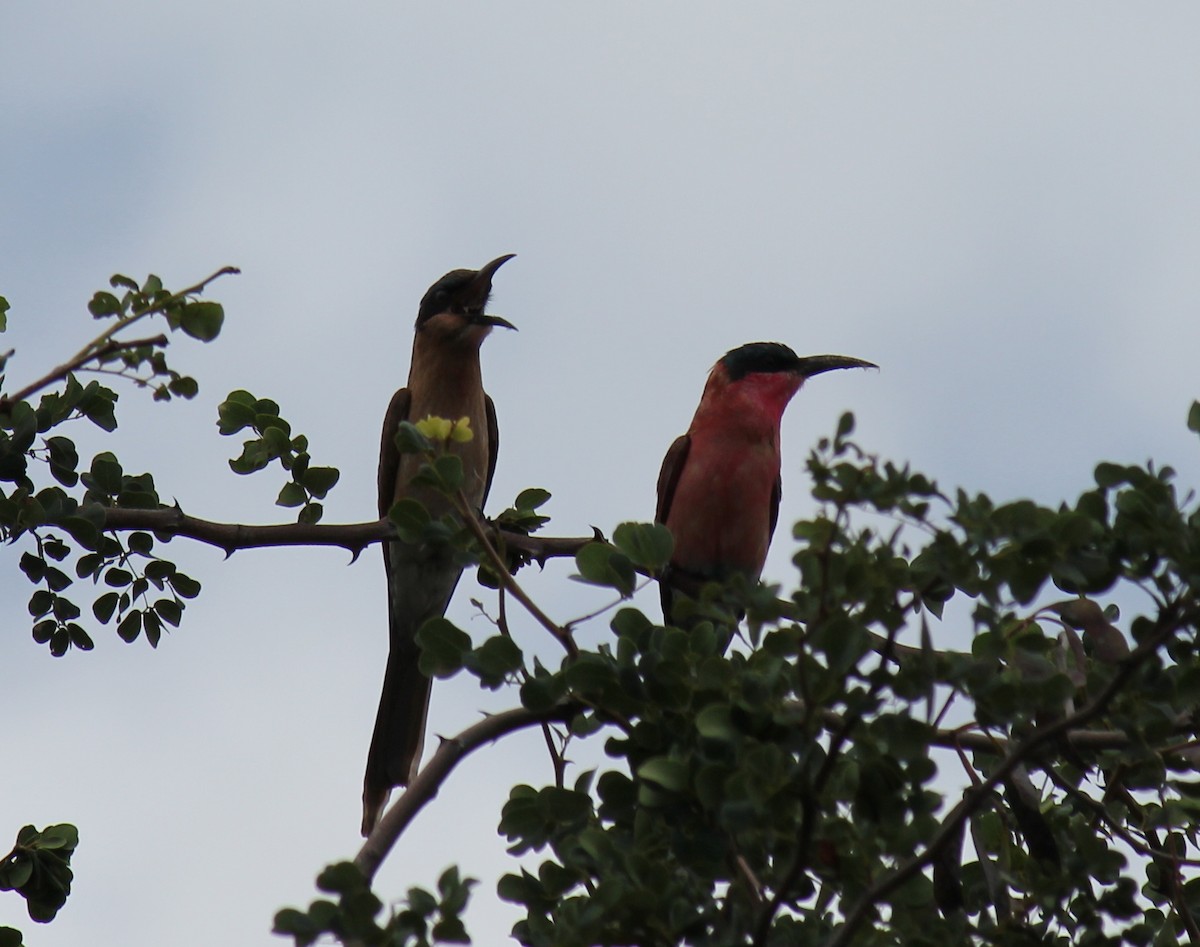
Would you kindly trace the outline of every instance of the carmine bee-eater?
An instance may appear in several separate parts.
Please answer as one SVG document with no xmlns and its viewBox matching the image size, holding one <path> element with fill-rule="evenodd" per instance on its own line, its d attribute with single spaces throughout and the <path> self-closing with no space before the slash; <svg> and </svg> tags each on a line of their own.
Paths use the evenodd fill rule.
<svg viewBox="0 0 1200 947">
<path fill-rule="evenodd" d="M 727 352 L 712 369 L 688 432 L 675 440 L 665 457 L 658 480 L 657 522 L 667 525 L 674 539 L 674 551 L 660 587 L 665 621 L 672 621 L 674 595 L 680 590 L 693 595 L 706 580 L 722 581 L 740 573 L 753 581 L 760 576 L 778 517 L 781 494 L 780 430 L 784 408 L 808 378 L 833 369 L 877 367 L 873 363 L 851 357 L 831 355 L 800 357 L 785 344 L 755 341 Z"/>
<path fill-rule="evenodd" d="M 490 262 L 478 271 L 459 269 L 446 274 L 429 288 L 419 306 L 407 386 L 394 393 L 384 420 L 378 478 L 379 514 L 385 518 L 398 499 L 418 499 L 435 519 L 453 509 L 448 498 L 432 488 L 410 483 L 424 461 L 416 454 L 400 454 L 394 441 L 401 421 L 417 422 L 431 415 L 452 420 L 468 418 L 474 437 L 465 443 L 452 442 L 449 448 L 461 457 L 464 475 L 463 491 L 469 504 L 481 509 L 490 487 L 497 459 L 498 431 L 493 401 L 483 390 L 479 348 L 494 326 L 516 328 L 505 319 L 485 313 L 495 271 L 514 255 L 509 253 Z M 388 583 L 390 650 L 364 779 L 362 832 L 365 837 L 376 825 L 393 787 L 407 785 L 417 769 L 423 749 L 431 681 L 420 672 L 415 635 L 425 621 L 444 614 L 463 569 L 450 547 L 389 541 L 382 546 Z"/>
</svg>

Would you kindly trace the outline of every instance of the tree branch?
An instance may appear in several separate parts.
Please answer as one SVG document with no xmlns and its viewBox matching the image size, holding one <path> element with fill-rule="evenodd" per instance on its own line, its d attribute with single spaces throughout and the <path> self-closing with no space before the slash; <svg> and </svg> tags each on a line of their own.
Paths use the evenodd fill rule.
<svg viewBox="0 0 1200 947">
<path fill-rule="evenodd" d="M 91 361 L 104 358 L 118 351 L 146 345 L 165 346 L 169 342 L 165 334 L 149 339 L 123 341 L 114 339 L 115 334 L 148 315 L 163 311 L 171 304 L 201 293 L 210 283 L 223 276 L 241 273 L 237 267 L 226 266 L 197 283 L 125 318 L 119 319 L 107 329 L 89 342 L 66 362 L 14 394 L 0 397 L 0 411 L 16 402 L 22 401 L 63 379 L 72 372 Z"/>
<path fill-rule="evenodd" d="M 148 510 L 105 507 L 103 528 L 117 531 L 142 530 L 188 538 L 215 546 L 230 554 L 243 549 L 288 546 L 339 546 L 358 556 L 368 545 L 395 538 L 395 532 L 387 520 L 349 524 L 303 524 L 253 525 L 216 522 L 186 515 L 179 507 Z M 507 548 L 541 564 L 556 558 L 574 558 L 583 547 L 598 540 L 595 536 L 579 537 L 542 537 L 495 528 Z M 876 653 L 886 653 L 896 662 L 921 659 L 926 654 L 921 648 L 888 641 L 886 636 L 868 632 Z M 943 651 L 939 655 L 966 656 L 958 652 Z M 786 609 L 794 603 L 780 599 L 780 606 Z M 637 570 L 651 578 L 655 578 L 644 570 Z"/>
<path fill-rule="evenodd" d="M 443 739 L 438 749 L 411 782 L 405 791 L 385 813 L 353 860 L 369 882 L 400 836 L 421 810 L 435 797 L 450 772 L 471 752 L 508 734 L 524 728 L 550 722 L 570 720 L 581 708 L 571 701 L 537 712 L 521 707 L 490 716 L 453 737 Z"/>
<path fill-rule="evenodd" d="M 90 361 L 102 359 L 117 352 L 144 346 L 165 347 L 169 341 L 166 335 L 160 334 L 153 337 L 134 340 L 110 340 L 96 348 L 84 351 L 51 371 L 41 378 L 11 395 L 0 397 L 0 411 L 11 405 L 24 400 L 61 380 Z"/>
<path fill-rule="evenodd" d="M 187 515 L 180 507 L 165 507 L 151 510 L 100 506 L 103 516 L 102 529 L 118 531 L 145 530 L 173 537 L 188 538 L 220 548 L 228 554 L 244 549 L 293 546 L 338 546 L 357 554 L 369 545 L 396 538 L 395 530 L 387 519 L 349 524 L 310 524 L 294 523 L 258 525 L 218 522 Z M 499 530 L 505 544 L 532 559 L 542 561 L 553 558 L 572 557 L 585 545 L 594 541 L 594 537 L 544 538 Z"/>
<path fill-rule="evenodd" d="M 546 629 L 564 648 L 571 658 L 578 657 L 578 648 L 569 632 L 550 619 L 519 585 L 510 573 L 507 565 L 495 549 L 479 519 L 460 489 L 453 498 L 459 514 L 482 549 L 491 569 L 504 589 L 516 599 L 534 619 Z"/>
<path fill-rule="evenodd" d="M 163 311 L 171 304 L 185 299 L 190 296 L 201 294 L 208 285 L 223 276 L 240 274 L 240 269 L 233 266 L 225 266 L 193 285 L 173 294 L 158 302 L 125 318 L 117 320 L 114 324 L 82 348 L 71 361 L 87 360 L 95 355 L 94 350 L 102 346 L 118 332 L 146 316 Z"/>
</svg>

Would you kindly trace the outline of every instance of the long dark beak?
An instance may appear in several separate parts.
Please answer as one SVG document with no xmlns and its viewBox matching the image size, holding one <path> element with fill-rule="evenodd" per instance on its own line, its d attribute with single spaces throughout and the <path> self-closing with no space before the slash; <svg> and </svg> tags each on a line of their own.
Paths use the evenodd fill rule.
<svg viewBox="0 0 1200 947">
<path fill-rule="evenodd" d="M 517 255 L 509 253 L 501 256 L 484 265 L 478 272 L 477 280 L 485 281 L 489 286 L 496 270 L 506 262 Z"/>
<path fill-rule="evenodd" d="M 818 355 L 798 358 L 796 372 L 806 379 L 831 370 L 854 368 L 879 368 L 876 364 L 856 358 L 838 355 Z"/>
<path fill-rule="evenodd" d="M 480 298 L 485 299 L 490 292 L 492 279 L 496 271 L 506 262 L 517 255 L 511 253 L 500 256 L 484 265 L 477 273 L 472 282 L 473 286 L 479 288 Z M 502 317 L 488 314 L 481 314 L 472 321 L 491 326 L 508 328 L 516 331 L 516 326 Z"/>
</svg>

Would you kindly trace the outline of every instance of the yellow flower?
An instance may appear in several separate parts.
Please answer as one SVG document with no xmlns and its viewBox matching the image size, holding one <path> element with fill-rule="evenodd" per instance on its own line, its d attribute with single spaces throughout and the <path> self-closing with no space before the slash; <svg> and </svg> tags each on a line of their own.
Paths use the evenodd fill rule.
<svg viewBox="0 0 1200 947">
<path fill-rule="evenodd" d="M 454 423 L 450 432 L 450 439 L 459 443 L 465 443 L 473 440 L 474 434 L 470 426 L 470 421 L 467 416 L 463 416 Z"/>
<path fill-rule="evenodd" d="M 415 424 L 416 428 L 427 438 L 435 442 L 444 442 L 450 435 L 454 423 L 447 419 L 430 415 Z"/>
<path fill-rule="evenodd" d="M 416 423 L 417 429 L 427 438 L 435 443 L 440 443 L 444 444 L 449 441 L 464 443 L 471 441 L 474 436 L 468 417 L 464 416 L 455 421 L 431 415 Z"/>
</svg>

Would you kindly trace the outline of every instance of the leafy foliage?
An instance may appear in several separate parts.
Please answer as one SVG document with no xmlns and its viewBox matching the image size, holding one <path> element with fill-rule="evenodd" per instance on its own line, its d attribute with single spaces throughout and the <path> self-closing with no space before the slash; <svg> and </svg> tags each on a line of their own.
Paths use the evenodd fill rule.
<svg viewBox="0 0 1200 947">
<path fill-rule="evenodd" d="M 311 903 L 307 911 L 284 909 L 276 914 L 274 929 L 275 933 L 291 935 L 298 947 L 308 947 L 326 933 L 344 941 L 352 939 L 368 947 L 426 947 L 438 943 L 470 943 L 460 917 L 468 902 L 470 889 L 476 882 L 471 879 L 461 879 L 456 868 L 447 869 L 439 878 L 437 895 L 415 886 L 408 891 L 405 908 L 395 912 L 381 925 L 378 920 L 384 905 L 372 891 L 363 873 L 351 863 L 343 862 L 327 867 L 316 880 L 319 889 L 337 896 L 337 900 L 319 899 Z"/>
<path fill-rule="evenodd" d="M 31 919 L 42 923 L 51 921 L 65 903 L 73 878 L 70 861 L 78 842 L 78 832 L 72 824 L 50 825 L 40 832 L 32 825 L 25 825 L 18 833 L 15 846 L 0 862 L 0 891 L 17 891 L 26 901 L 27 910 Z M 0 943 L 21 944 L 20 934 L 9 928 L 1 928 Z"/>
<path fill-rule="evenodd" d="M 13 394 L 0 393 L 0 537 L 8 542 L 29 541 L 19 565 L 35 589 L 28 600 L 34 638 L 58 657 L 73 647 L 88 651 L 95 645 L 81 618 L 80 586 L 90 580 L 92 616 L 102 625 L 112 624 L 121 640 L 130 643 L 142 637 L 156 648 L 164 631 L 179 626 L 187 601 L 198 596 L 201 584 L 161 553 L 167 537 L 142 528 L 124 537 L 106 527 L 107 511 L 166 510 L 151 473 L 129 474 L 113 451 L 103 451 L 82 463 L 73 439 L 63 432 L 85 420 L 108 434 L 116 430 L 119 393 L 99 380 L 110 376 L 150 391 L 156 401 L 195 397 L 199 384 L 169 367 L 166 357 L 169 336 L 130 340 L 127 331 L 137 323 L 158 318 L 168 331 L 209 343 L 219 336 L 225 313 L 218 303 L 195 298 L 214 278 L 238 271 L 228 267 L 195 286 L 174 294 L 153 274 L 141 284 L 121 274 L 111 277 L 112 291 L 97 291 L 88 306 L 93 317 L 109 326 L 71 358 L 45 376 Z M 219 424 L 225 434 L 251 425 L 259 436 L 231 466 L 243 474 L 278 459 L 293 477 L 280 493 L 280 505 L 301 506 L 301 522 L 319 521 L 322 500 L 339 478 L 336 468 L 310 466 L 304 437 L 290 438 L 290 427 L 272 401 L 257 401 L 244 392 L 234 392 L 220 410 Z M 83 382 L 85 373 L 101 376 Z"/>
<path fill-rule="evenodd" d="M 467 672 L 486 690 L 508 689 L 521 704 L 516 725 L 546 726 L 550 775 L 512 788 L 498 824 L 518 862 L 499 882 L 498 895 L 523 911 L 513 935 L 527 945 L 1078 943 L 1143 945 L 1200 939 L 1198 881 L 1200 666 L 1200 511 L 1167 466 L 1099 464 L 1086 490 L 1056 508 L 942 488 L 929 476 L 871 455 L 853 441 L 854 419 L 846 414 L 806 465 L 817 512 L 793 526 L 795 580 L 787 595 L 742 581 L 703 588 L 677 628 L 632 603 L 638 585 L 660 576 L 671 557 L 671 536 L 661 525 L 621 523 L 607 540 L 538 540 L 549 492 L 527 489 L 490 525 L 462 500 L 462 465 L 450 445 L 473 435 L 467 427 L 435 417 L 399 427 L 397 446 L 425 459 L 418 481 L 449 500 L 438 513 L 404 499 L 353 548 L 381 539 L 445 546 L 500 591 L 495 630 L 479 641 L 440 617 L 418 632 L 422 671 L 438 678 Z M 86 421 L 109 433 L 117 428 L 118 393 L 85 374 L 116 375 L 164 400 L 195 395 L 196 386 L 165 363 L 166 338 L 122 341 L 130 324 L 161 317 L 167 330 L 209 342 L 221 331 L 223 309 L 195 298 L 209 281 L 178 293 L 118 276 L 89 308 L 110 326 L 63 366 L 0 400 L 0 537 L 22 546 L 18 565 L 35 587 L 29 604 L 34 636 L 55 654 L 92 647 L 77 589 L 91 579 L 91 615 L 126 640 L 158 641 L 201 588 L 165 555 L 164 505 L 151 473 L 129 474 L 112 450 L 81 460 L 68 426 Z M 276 915 L 275 930 L 306 946 L 325 936 L 374 946 L 467 942 L 464 912 L 473 882 L 449 867 L 433 892 L 416 888 L 390 913 L 369 882 L 389 843 L 386 817 L 355 862 L 332 865 L 317 879 L 323 898 Z M 311 466 L 308 438 L 294 433 L 275 402 L 239 389 L 219 407 L 219 430 L 248 437 L 231 469 L 244 475 L 278 463 L 291 476 L 276 502 L 298 511 L 308 542 L 327 541 L 341 527 L 317 525 L 337 469 Z M 575 555 L 576 580 L 612 590 L 620 604 L 603 612 L 610 631 L 596 648 L 580 648 L 576 628 L 598 614 L 556 624 L 521 590 L 519 567 L 569 549 Z M 53 917 L 69 888 L 74 829 L 54 825 L 40 834 L 27 826 L 0 870 L 0 884 L 23 893 L 35 918 Z M 398 804 L 415 814 L 473 745 L 447 739 Z M 537 661 L 516 644 L 510 626 L 527 616 L 563 646 L 560 662 Z M 954 631 L 971 646 L 958 652 L 937 644 Z M 1187 428 L 1200 433 L 1200 402 L 1189 411 Z M 0 931 L 0 945 L 21 943 L 17 932 Z M 219 543 L 239 549 L 237 527 Z"/>
<path fill-rule="evenodd" d="M 498 892 L 527 912 L 513 933 L 524 944 L 934 943 L 944 941 L 1147 943 L 1191 929 L 1196 908 L 1179 870 L 1195 858 L 1196 792 L 1186 774 L 1194 763 L 1196 589 L 1200 515 L 1176 497 L 1171 470 L 1100 464 L 1093 488 L 1056 510 L 1023 501 L 1002 504 L 962 491 L 946 497 L 929 477 L 869 456 L 850 440 L 854 421 L 848 415 L 808 461 L 819 515 L 795 525 L 797 586 L 787 602 L 762 589 L 709 587 L 702 596 L 703 614 L 726 617 L 679 630 L 626 606 L 613 615 L 611 645 L 565 657 L 559 669 L 515 665 L 516 648 L 483 686 L 520 679 L 523 705 L 539 713 L 572 701 L 585 708 L 567 728 L 574 741 L 602 734 L 610 763 L 564 784 L 559 763 L 553 785 L 514 787 L 499 824 L 516 855 L 537 855 L 540 864 L 503 877 Z M 669 536 L 650 524 L 622 524 L 609 543 L 587 543 L 575 558 L 580 579 L 631 596 L 638 571 L 655 574 L 670 556 Z M 475 649 L 468 636 L 439 618 L 419 638 L 431 675 L 467 669 L 497 638 Z M 971 653 L 934 650 L 931 626 L 955 599 L 970 601 Z M 1137 589 L 1153 607 L 1130 621 L 1132 645 L 1114 623 L 1118 609 L 1097 602 Z M 746 638 L 727 649 L 732 616 L 748 613 Z"/>
<path fill-rule="evenodd" d="M 298 522 L 312 524 L 319 522 L 323 514 L 322 500 L 338 481 L 340 474 L 336 468 L 325 466 L 312 466 L 306 437 L 302 435 L 292 436 L 290 424 L 279 415 L 279 405 L 268 399 L 258 399 L 246 391 L 237 389 L 219 407 L 218 429 L 222 435 L 232 435 L 249 428 L 258 436 L 244 442 L 241 455 L 228 463 L 237 474 L 250 474 L 265 468 L 276 459 L 292 478 L 280 491 L 276 505 L 289 508 L 300 507 Z"/>
</svg>

